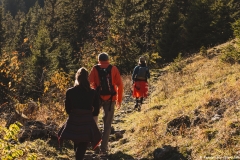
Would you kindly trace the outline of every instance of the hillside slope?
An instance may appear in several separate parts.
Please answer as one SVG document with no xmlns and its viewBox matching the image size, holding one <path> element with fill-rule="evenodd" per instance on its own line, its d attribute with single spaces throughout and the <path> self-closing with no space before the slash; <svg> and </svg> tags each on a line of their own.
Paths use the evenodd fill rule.
<svg viewBox="0 0 240 160">
<path fill-rule="evenodd" d="M 151 69 L 151 78 L 149 82 L 150 93 L 148 98 L 144 102 L 141 111 L 133 110 L 134 106 L 134 100 L 131 96 L 131 76 L 126 74 L 123 78 L 124 83 L 125 97 L 121 109 L 116 111 L 113 123 L 113 134 L 111 134 L 109 146 L 110 150 L 109 160 L 149 160 L 153 159 L 164 160 L 185 160 L 214 159 L 240 159 L 240 63 L 234 63 L 231 64 L 222 62 L 222 58 L 225 54 L 224 48 L 233 42 L 229 42 L 210 49 L 204 54 L 199 53 L 187 58 L 180 58 L 162 69 Z M 20 143 L 18 139 L 20 128 L 15 124 L 8 129 L 4 127 L 6 114 L 4 109 L 15 109 L 21 105 L 11 105 L 5 104 L 1 106 L 2 115 L 1 117 L 0 134 L 1 138 L 0 143 L 0 157 L 3 159 L 10 159 L 14 157 L 18 159 L 71 160 L 74 156 L 73 146 L 72 142 L 66 141 L 60 150 L 57 139 L 47 137 L 47 139 L 32 138 L 33 133 L 38 135 L 42 128 L 32 128 L 26 131 L 28 140 Z M 39 110 L 34 112 L 32 121 L 37 124 L 44 123 L 50 124 L 50 129 L 57 129 L 66 120 L 67 116 L 64 109 L 64 103 L 59 101 L 56 102 L 39 104 Z M 101 159 L 93 151 L 87 150 L 86 160 Z M 12 118 L 12 111 L 9 119 L 14 119 L 18 121 L 22 124 L 29 120 L 19 116 Z M 102 130 L 102 122 L 100 113 L 99 122 L 99 126 Z M 22 106 L 30 106 L 21 104 Z"/>
<path fill-rule="evenodd" d="M 199 54 L 193 56 L 174 63 L 164 68 L 151 70 L 151 74 L 150 87 L 152 90 L 150 95 L 143 105 L 141 112 L 133 112 L 126 114 L 122 121 L 114 125 L 115 128 L 120 128 L 125 131 L 122 139 L 116 142 L 112 142 L 110 146 L 112 154 L 121 159 L 130 159 L 126 157 L 134 157 L 134 159 L 153 159 L 157 148 L 160 150 L 169 146 L 176 149 L 178 153 L 182 155 L 187 159 L 201 159 L 223 157 L 230 159 L 239 158 L 240 152 L 240 73 L 240 65 L 236 63 L 234 64 L 222 63 L 221 58 L 223 53 L 223 49 L 228 43 L 212 48 L 207 51 L 207 56 L 203 56 Z M 121 112 L 126 113 L 133 108 L 133 103 L 126 102 Z M 181 71 L 172 71 L 175 66 L 181 67 Z"/>
</svg>

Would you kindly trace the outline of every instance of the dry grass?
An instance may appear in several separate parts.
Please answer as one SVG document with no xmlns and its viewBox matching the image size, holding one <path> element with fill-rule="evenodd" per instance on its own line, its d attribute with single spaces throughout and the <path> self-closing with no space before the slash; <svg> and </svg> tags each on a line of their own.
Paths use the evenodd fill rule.
<svg viewBox="0 0 240 160">
<path fill-rule="evenodd" d="M 152 154 L 155 149 L 167 144 L 178 147 L 184 156 L 188 154 L 192 159 L 200 159 L 201 156 L 217 156 L 221 157 L 225 156 L 230 157 L 236 156 L 240 154 L 240 132 L 239 134 L 240 124 L 240 64 L 235 64 L 231 65 L 226 63 L 222 63 L 219 57 L 222 54 L 218 51 L 222 48 L 218 46 L 216 56 L 210 59 L 197 54 L 194 56 L 183 60 L 184 66 L 180 72 L 169 72 L 169 66 L 162 69 L 150 71 L 153 76 L 150 82 L 155 89 L 153 93 L 149 96 L 148 103 L 143 105 L 141 112 L 135 112 L 127 116 L 124 124 L 117 124 L 127 131 L 123 137 L 128 140 L 126 144 L 116 145 L 112 152 L 122 151 L 137 158 L 144 157 L 153 158 Z M 166 127 L 168 122 L 181 115 L 188 115 L 191 119 L 195 118 L 193 111 L 198 108 L 204 117 L 211 118 L 215 113 L 214 109 L 205 105 L 211 101 L 216 99 L 220 99 L 223 107 L 226 109 L 221 119 L 212 123 L 206 123 L 201 126 L 192 126 L 188 130 L 182 131 L 185 135 L 175 136 L 166 133 Z M 208 51 L 214 53 L 212 49 Z M 159 73 L 164 73 L 159 77 Z M 157 108 L 161 105 L 160 109 L 153 109 Z"/>
<path fill-rule="evenodd" d="M 132 112 L 121 119 L 124 121 L 113 125 L 115 128 L 119 128 L 126 131 L 123 136 L 119 141 L 111 143 L 111 153 L 114 154 L 120 152 L 133 157 L 136 159 L 145 158 L 153 159 L 152 153 L 156 148 L 160 148 L 164 145 L 170 145 L 174 147 L 178 147 L 180 152 L 185 156 L 190 157 L 195 160 L 202 159 L 199 157 L 210 156 L 227 157 L 236 156 L 240 154 L 240 93 L 240 64 L 235 64 L 231 65 L 226 63 L 221 62 L 220 58 L 221 54 L 221 47 L 227 44 L 208 50 L 209 54 L 216 54 L 211 58 L 204 57 L 198 54 L 188 58 L 184 59 L 179 63 L 184 63 L 182 70 L 178 72 L 172 72 L 169 65 L 161 69 L 151 70 L 151 79 L 149 83 L 152 91 L 142 108 L 141 112 Z M 194 110 L 198 110 L 202 116 L 210 121 L 219 109 L 223 109 L 224 113 L 219 121 L 207 122 L 200 125 L 192 126 L 188 129 L 182 127 L 179 131 L 180 135 L 174 136 L 170 134 L 166 134 L 167 123 L 174 119 L 182 115 L 188 115 L 192 122 L 195 117 Z M 59 100 L 59 103 L 54 102 L 45 104 L 40 104 L 38 115 L 36 119 L 44 122 L 53 121 L 59 125 L 65 120 L 67 116 L 64 111 L 64 107 L 63 100 Z M 131 75 L 123 75 L 125 101 L 122 105 L 122 110 L 116 110 L 116 115 L 120 113 L 133 105 L 131 101 L 127 101 L 131 98 Z M 46 147 L 50 155 L 54 154 L 55 150 L 51 148 L 47 148 L 46 142 L 36 141 L 33 149 L 40 144 Z M 221 104 L 215 108 L 208 103 L 220 100 Z M 61 157 L 69 157 L 73 156 L 72 149 L 69 154 L 57 155 Z M 40 156 L 45 158 L 44 151 L 39 151 Z M 102 112 L 99 117 L 101 118 Z"/>
</svg>

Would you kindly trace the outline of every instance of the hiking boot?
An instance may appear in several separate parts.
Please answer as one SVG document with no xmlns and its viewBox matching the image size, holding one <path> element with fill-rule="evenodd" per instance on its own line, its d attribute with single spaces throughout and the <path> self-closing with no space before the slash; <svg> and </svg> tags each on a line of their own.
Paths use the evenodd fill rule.
<svg viewBox="0 0 240 160">
<path fill-rule="evenodd" d="M 108 152 L 106 151 L 100 151 L 99 155 L 100 155 L 101 158 L 107 158 L 108 156 Z"/>
<path fill-rule="evenodd" d="M 138 108 L 138 104 L 135 104 L 134 109 L 137 109 Z"/>
<path fill-rule="evenodd" d="M 141 111 L 141 107 L 139 105 L 138 109 L 139 113 Z"/>
<path fill-rule="evenodd" d="M 108 152 L 106 151 L 100 151 L 99 155 L 98 155 L 100 159 L 101 160 L 108 160 Z"/>
<path fill-rule="evenodd" d="M 100 148 L 101 147 L 97 146 L 94 151 L 95 154 L 99 154 L 100 152 Z"/>
</svg>

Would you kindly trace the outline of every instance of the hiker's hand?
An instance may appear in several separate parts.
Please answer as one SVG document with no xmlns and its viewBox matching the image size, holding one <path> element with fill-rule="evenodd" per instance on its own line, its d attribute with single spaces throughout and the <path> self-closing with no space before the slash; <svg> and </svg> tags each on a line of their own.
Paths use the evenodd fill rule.
<svg viewBox="0 0 240 160">
<path fill-rule="evenodd" d="M 121 105 L 121 103 L 120 102 L 116 102 L 117 109 L 120 109 Z"/>
</svg>

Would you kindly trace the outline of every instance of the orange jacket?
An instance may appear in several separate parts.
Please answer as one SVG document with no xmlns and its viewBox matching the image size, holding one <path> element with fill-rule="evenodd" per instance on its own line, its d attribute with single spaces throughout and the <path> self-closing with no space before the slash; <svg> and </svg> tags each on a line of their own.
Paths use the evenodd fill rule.
<svg viewBox="0 0 240 160">
<path fill-rule="evenodd" d="M 123 84 L 122 79 L 120 75 L 119 71 L 116 66 L 112 66 L 111 74 L 112 78 L 112 83 L 117 94 L 114 96 L 113 96 L 112 100 L 117 101 L 119 103 L 123 102 L 122 101 L 123 93 Z M 92 88 L 96 89 L 100 84 L 100 82 L 97 69 L 94 67 L 90 70 L 89 79 L 91 87 Z M 99 64 L 101 68 L 107 68 L 110 63 L 108 62 L 110 61 L 99 61 Z M 108 100 L 110 97 L 110 95 L 101 95 L 101 98 L 104 100 Z"/>
</svg>

